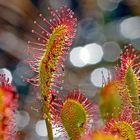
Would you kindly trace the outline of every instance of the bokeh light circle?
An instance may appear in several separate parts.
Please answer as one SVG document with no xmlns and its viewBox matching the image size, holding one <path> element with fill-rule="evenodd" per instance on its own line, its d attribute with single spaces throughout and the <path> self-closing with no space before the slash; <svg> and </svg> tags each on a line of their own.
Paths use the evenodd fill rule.
<svg viewBox="0 0 140 140">
<path fill-rule="evenodd" d="M 118 58 L 121 51 L 120 47 L 118 43 L 113 41 L 108 41 L 110 42 L 106 42 L 103 44 L 104 56 L 103 54 L 103 59 L 107 61 L 114 61 L 118 59 L 116 58 Z"/>
<path fill-rule="evenodd" d="M 80 50 L 80 58 L 84 64 L 88 64 L 90 58 L 88 49 L 84 47 Z"/>
<path fill-rule="evenodd" d="M 102 87 L 104 79 L 106 83 L 110 77 L 111 79 L 111 73 L 107 68 L 101 67 L 103 68 L 98 68 L 92 71 L 90 79 L 93 85 L 97 87 Z"/>
<path fill-rule="evenodd" d="M 82 67 L 88 64 L 95 64 L 101 61 L 101 60 L 103 56 L 103 52 L 102 48 L 99 44 L 95 43 L 90 43 L 92 44 L 88 44 L 83 47 L 77 47 L 73 49 L 72 50 L 70 53 L 70 60 L 73 65 L 77 67 Z"/>
<path fill-rule="evenodd" d="M 13 79 L 11 72 L 7 69 L 6 68 L 2 68 L 1 70 L 0 68 L 0 74 L 4 74 L 6 79 L 8 79 L 8 83 L 11 83 Z"/>
<path fill-rule="evenodd" d="M 115 10 L 118 6 L 119 2 L 115 2 L 112 0 L 97 0 L 97 3 L 100 9 L 104 11 L 111 11 Z"/>
<path fill-rule="evenodd" d="M 28 125 L 30 121 L 30 117 L 28 112 L 21 110 L 20 111 L 16 111 L 15 113 L 15 117 L 16 125 L 18 130 L 22 130 Z"/>
<path fill-rule="evenodd" d="M 38 135 L 44 137 L 48 136 L 47 129 L 46 127 L 45 120 L 39 120 L 36 124 L 36 126 L 35 130 Z"/>
<path fill-rule="evenodd" d="M 120 32 L 125 38 L 132 39 L 136 39 L 140 38 L 140 17 L 136 16 L 137 17 L 131 17 L 123 20 L 120 25 Z"/>
<path fill-rule="evenodd" d="M 87 63 L 90 64 L 95 64 L 101 61 L 101 60 L 103 56 L 103 52 L 102 47 L 98 44 L 96 43 L 93 43 L 85 45 L 84 49 L 88 51 L 89 58 Z"/>
<path fill-rule="evenodd" d="M 58 138 L 58 137 L 62 136 L 62 132 L 59 131 L 57 125 L 53 125 L 52 128 L 53 128 L 52 131 L 53 129 L 53 134 L 54 138 Z"/>
<path fill-rule="evenodd" d="M 47 129 L 46 126 L 45 120 L 40 120 L 36 123 L 36 127 L 35 130 L 38 135 L 43 137 L 47 137 L 48 135 Z M 62 134 L 61 132 L 58 132 L 58 127 L 53 125 L 52 124 L 53 137 L 56 138 L 60 137 Z"/>
<path fill-rule="evenodd" d="M 77 48 L 73 48 L 70 53 L 70 60 L 73 65 L 77 67 L 82 67 L 86 65 L 82 60 L 80 57 L 80 52 L 82 48 L 83 47 L 75 47 Z"/>
</svg>

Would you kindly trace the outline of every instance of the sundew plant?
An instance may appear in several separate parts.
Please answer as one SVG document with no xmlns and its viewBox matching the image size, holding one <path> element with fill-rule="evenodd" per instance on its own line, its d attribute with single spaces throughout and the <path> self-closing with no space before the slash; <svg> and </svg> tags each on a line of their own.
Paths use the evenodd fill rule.
<svg viewBox="0 0 140 140">
<path fill-rule="evenodd" d="M 26 81 L 30 83 L 34 86 L 38 86 L 40 90 L 40 94 L 44 116 L 46 123 L 48 134 L 48 139 L 53 140 L 52 125 L 56 126 L 59 132 L 63 133 L 64 139 L 75 140 L 140 140 L 140 124 L 139 120 L 140 90 L 139 91 L 140 83 L 140 60 L 140 51 L 134 50 L 132 45 L 126 46 L 121 52 L 118 64 L 114 67 L 115 71 L 114 77 L 104 84 L 102 86 L 98 93 L 99 95 L 99 100 L 98 104 L 95 104 L 82 94 L 79 88 L 72 91 L 67 90 L 67 93 L 63 94 L 63 89 L 62 87 L 64 82 L 63 78 L 64 74 L 64 62 L 66 59 L 69 52 L 69 48 L 75 36 L 76 32 L 77 19 L 74 16 L 74 12 L 67 7 L 63 6 L 58 9 L 48 8 L 48 9 L 53 19 L 48 20 L 41 14 L 38 16 L 43 20 L 42 24 L 37 21 L 34 22 L 35 26 L 32 32 L 37 41 L 29 41 L 28 46 L 26 51 L 29 56 L 27 60 L 28 65 L 31 67 L 31 71 L 36 74 L 30 78 L 26 78 Z M 98 121 L 102 121 L 102 125 L 99 125 Z"/>
<path fill-rule="evenodd" d="M 9 79 L 6 78 L 4 74 L 0 74 L 0 140 L 15 140 L 17 135 L 16 123 L 15 119 L 15 115 L 14 115 L 17 108 L 17 97 L 14 93 L 14 89 L 12 85 L 9 83 Z"/>
</svg>

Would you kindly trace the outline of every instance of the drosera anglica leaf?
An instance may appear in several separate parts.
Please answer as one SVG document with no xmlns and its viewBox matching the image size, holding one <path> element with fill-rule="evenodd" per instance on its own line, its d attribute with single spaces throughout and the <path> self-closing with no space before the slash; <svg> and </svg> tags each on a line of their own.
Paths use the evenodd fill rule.
<svg viewBox="0 0 140 140">
<path fill-rule="evenodd" d="M 77 19 L 72 16 L 74 15 L 73 11 L 68 8 L 64 6 L 57 10 L 56 10 L 52 8 L 48 8 L 49 11 L 52 16 L 52 19 L 48 20 L 41 14 L 39 16 L 42 20 L 45 25 L 46 26 L 43 26 L 39 23 L 36 21 L 34 22 L 36 29 L 31 32 L 37 36 L 37 40 L 36 42 L 30 41 L 28 43 L 28 47 L 26 52 L 29 54 L 29 58 L 27 60 L 28 63 L 31 68 L 31 69 L 35 74 L 35 76 L 31 78 L 26 78 L 25 80 L 30 83 L 36 86 L 40 86 L 40 93 L 44 111 L 44 115 L 46 122 L 47 123 L 49 140 L 53 140 L 51 122 L 50 111 L 50 107 L 51 101 L 53 97 L 53 94 L 55 94 L 61 90 L 63 81 L 62 78 L 64 71 L 63 73 L 63 69 L 64 61 L 66 60 L 69 48 L 69 47 L 72 43 L 72 39 L 75 37 L 76 27 L 76 23 Z"/>
<path fill-rule="evenodd" d="M 42 19 L 45 26 L 41 25 L 36 20 L 34 23 L 36 28 L 40 30 L 40 33 L 34 30 L 31 31 L 37 36 L 37 40 L 36 42 L 28 41 L 28 46 L 26 51 L 29 55 L 29 58 L 26 60 L 29 65 L 30 66 L 32 71 L 36 73 L 36 75 L 31 78 L 28 78 L 25 80 L 36 86 L 40 86 L 41 81 L 43 79 L 44 83 L 42 84 L 48 86 L 48 89 L 52 85 L 57 88 L 60 89 L 60 88 L 61 87 L 57 86 L 57 82 L 59 85 L 62 81 L 58 78 L 61 77 L 61 74 L 63 63 L 66 59 L 68 53 L 69 47 L 72 43 L 72 40 L 75 36 L 76 28 L 75 30 L 76 24 L 76 18 L 73 17 L 73 13 L 70 9 L 65 7 L 62 7 L 58 10 L 48 8 L 53 18 L 52 20 L 48 21 L 40 13 L 39 17 Z M 41 79 L 42 74 L 43 76 L 44 77 Z M 44 73 L 45 72 L 44 76 L 43 74 L 41 73 Z"/>
<path fill-rule="evenodd" d="M 81 140 L 121 140 L 119 138 L 114 136 L 115 135 L 109 134 L 107 134 L 101 130 L 93 130 L 95 129 L 91 130 L 88 134 L 84 135 L 83 136 Z"/>
<path fill-rule="evenodd" d="M 106 82 L 103 86 L 99 91 L 99 108 L 101 116 L 101 117 L 104 121 L 108 121 L 106 120 L 113 118 L 117 118 L 121 110 L 122 106 L 122 98 L 119 93 L 119 88 L 118 90 L 119 83 L 118 81 L 111 79 L 113 80 L 109 80 L 107 83 Z"/>
<path fill-rule="evenodd" d="M 136 121 L 132 119 L 131 111 L 131 107 L 128 107 L 130 106 L 126 104 L 126 105 L 120 114 L 118 118 L 114 119 L 112 119 L 105 124 L 105 126 L 104 131 L 108 134 L 112 134 L 118 137 L 122 140 L 139 140 L 140 138 L 140 124 L 139 120 Z"/>
<path fill-rule="evenodd" d="M 96 105 L 93 105 L 91 101 L 86 98 L 80 91 L 80 90 L 77 89 L 73 91 L 72 92 L 68 91 L 68 95 L 62 97 L 64 98 L 57 98 L 52 102 L 51 111 L 53 115 L 52 114 L 52 119 L 54 123 L 58 125 L 58 132 L 64 132 L 65 135 L 71 140 L 80 140 L 83 133 L 86 133 L 91 128 L 91 124 L 96 120 L 97 114 L 97 109 Z"/>
<path fill-rule="evenodd" d="M 136 120 L 138 119 L 139 109 L 138 110 L 139 106 L 140 86 L 139 88 L 140 82 L 140 70 L 139 72 L 140 64 L 140 51 L 135 50 L 132 46 L 130 43 L 125 49 L 123 49 L 120 55 L 120 66 L 119 64 L 116 68 L 116 77 L 121 83 L 119 87 L 120 93 L 123 98 L 124 102 L 128 101 L 132 109 L 132 116 L 134 120 Z"/>
<path fill-rule="evenodd" d="M 14 89 L 11 84 L 8 83 L 9 80 L 5 78 L 5 75 L 4 74 L 0 74 L 0 140 L 15 140 L 17 135 L 16 123 L 14 117 L 14 112 L 16 111 L 17 105 L 17 95 L 14 94 Z"/>
</svg>

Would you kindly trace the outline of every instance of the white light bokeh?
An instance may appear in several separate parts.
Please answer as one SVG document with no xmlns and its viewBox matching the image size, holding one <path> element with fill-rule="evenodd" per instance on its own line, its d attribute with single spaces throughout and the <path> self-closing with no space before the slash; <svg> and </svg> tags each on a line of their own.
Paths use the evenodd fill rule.
<svg viewBox="0 0 140 140">
<path fill-rule="evenodd" d="M 36 129 L 35 127 L 36 132 L 39 136 L 43 136 L 44 137 L 48 136 L 47 130 L 45 122 L 45 120 L 39 120 L 36 124 Z"/>
<path fill-rule="evenodd" d="M 22 111 L 16 111 L 15 115 L 15 119 L 17 128 L 19 131 L 24 129 L 29 123 L 30 119 L 29 113 L 25 111 L 21 110 Z"/>
<path fill-rule="evenodd" d="M 93 43 L 85 45 L 84 50 L 87 50 L 88 54 L 88 58 L 89 56 L 87 63 L 90 64 L 95 64 L 101 61 L 101 60 L 103 56 L 103 52 L 102 48 L 99 44 Z"/>
<path fill-rule="evenodd" d="M 98 6 L 102 9 L 100 10 L 107 11 L 112 11 L 116 9 L 117 8 L 120 1 L 118 0 L 117 1 L 113 0 L 97 0 L 97 2 Z"/>
<path fill-rule="evenodd" d="M 0 69 L 0 74 L 5 74 L 6 81 L 8 78 L 8 83 L 11 83 L 13 78 L 11 73 L 8 69 L 4 68 Z"/>
<path fill-rule="evenodd" d="M 107 68 L 101 67 L 103 68 L 98 68 L 94 70 L 91 74 L 91 79 L 90 79 L 94 86 L 98 87 L 102 87 L 104 79 L 106 83 L 108 80 L 108 78 L 111 78 L 111 73 Z"/>
<path fill-rule="evenodd" d="M 123 20 L 120 25 L 120 33 L 126 38 L 131 39 L 135 39 L 140 38 L 140 17 L 136 16 L 138 17 L 131 17 Z"/>
<path fill-rule="evenodd" d="M 102 48 L 99 44 L 93 43 L 89 44 L 88 44 L 83 47 L 78 47 L 73 49 L 70 53 L 70 60 L 73 65 L 77 67 L 82 67 L 88 64 L 95 64 L 101 61 L 101 60 L 103 56 L 103 52 Z"/>
<path fill-rule="evenodd" d="M 48 134 L 46 126 L 45 120 L 40 120 L 36 123 L 36 127 L 35 130 L 38 135 L 44 137 L 48 136 Z M 52 126 L 53 133 L 53 137 L 56 138 L 60 137 L 62 134 L 60 131 L 58 134 L 57 127 L 56 126 Z"/>
<path fill-rule="evenodd" d="M 116 58 L 118 58 L 121 51 L 120 47 L 118 43 L 113 41 L 108 41 L 110 42 L 106 42 L 103 44 L 104 56 L 103 54 L 103 59 L 107 61 L 114 61 L 118 59 Z"/>
<path fill-rule="evenodd" d="M 84 49 L 83 47 L 80 51 L 80 58 L 83 62 L 83 63 L 87 64 L 89 62 L 90 58 L 88 49 L 84 47 Z"/>
<path fill-rule="evenodd" d="M 62 134 L 62 132 L 58 132 L 58 130 L 57 126 L 53 126 L 53 130 L 52 128 L 53 132 L 53 134 L 54 138 L 57 138 L 61 136 Z"/>
<path fill-rule="evenodd" d="M 80 57 L 80 52 L 82 48 L 83 47 L 77 47 L 73 49 L 72 50 L 70 53 L 70 60 L 73 65 L 77 67 L 82 67 L 86 65 L 82 60 Z"/>
</svg>

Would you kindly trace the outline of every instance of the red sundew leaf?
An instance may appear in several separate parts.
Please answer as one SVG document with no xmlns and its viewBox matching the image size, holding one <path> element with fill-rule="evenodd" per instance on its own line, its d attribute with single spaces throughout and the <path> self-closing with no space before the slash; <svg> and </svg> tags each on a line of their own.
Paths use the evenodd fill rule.
<svg viewBox="0 0 140 140">
<path fill-rule="evenodd" d="M 38 77 L 27 78 L 26 80 L 34 85 L 39 86 L 39 74 L 41 70 L 40 69 L 41 65 L 43 65 L 44 66 L 45 74 L 40 73 L 45 77 L 44 80 L 50 87 L 52 82 L 54 86 L 61 83 L 63 81 L 57 80 L 60 77 L 59 74 L 61 75 L 62 70 L 63 62 L 66 58 L 66 56 L 68 53 L 69 47 L 72 43 L 72 40 L 75 36 L 76 28 L 75 30 L 76 24 L 76 18 L 73 17 L 73 13 L 70 9 L 65 7 L 62 7 L 58 10 L 48 8 L 53 18 L 49 21 L 42 16 L 42 14 L 39 15 L 40 17 L 43 21 L 45 25 L 45 27 L 44 27 L 39 23 L 36 21 L 33 23 L 36 25 L 35 27 L 40 29 L 40 33 L 39 31 L 32 30 L 32 31 L 36 36 L 40 38 L 40 39 L 35 42 L 29 41 L 28 44 L 27 52 L 29 55 L 29 59 L 28 57 L 27 61 L 33 72 L 37 73 Z M 57 76 L 53 77 L 53 73 L 56 73 L 54 72 L 58 73 Z M 56 78 L 54 83 L 54 78 Z"/>
<path fill-rule="evenodd" d="M 133 119 L 137 120 L 138 119 L 139 107 L 139 101 L 140 91 L 139 87 L 140 83 L 140 70 L 139 72 L 140 64 L 140 51 L 134 50 L 132 47 L 132 45 L 128 45 L 125 49 L 122 50 L 120 57 L 120 66 L 119 64 L 116 68 L 116 78 L 120 81 L 120 85 L 118 86 L 120 91 L 120 93 L 123 98 L 124 102 L 128 102 L 132 108 L 132 113 Z"/>
<path fill-rule="evenodd" d="M 115 137 L 115 136 L 111 134 L 107 134 L 101 130 L 91 130 L 88 134 L 84 135 L 83 136 L 81 140 L 121 140 L 117 137 Z"/>
<path fill-rule="evenodd" d="M 81 94 L 80 90 L 74 90 L 73 92 L 69 92 L 68 95 L 62 97 L 64 98 L 57 98 L 53 101 L 51 106 L 52 118 L 54 124 L 58 126 L 58 131 L 62 132 L 68 137 L 73 140 L 75 139 L 80 140 L 82 134 L 88 132 L 88 131 L 91 127 L 92 122 L 94 125 L 97 115 L 97 107 L 91 103 L 91 101 Z"/>
<path fill-rule="evenodd" d="M 27 62 L 31 68 L 32 72 L 36 75 L 30 78 L 25 78 L 25 80 L 35 86 L 39 86 L 40 88 L 41 96 L 43 101 L 44 96 L 47 97 L 48 104 L 52 95 L 48 95 L 54 87 L 57 90 L 53 92 L 55 92 L 61 90 L 62 88 L 61 84 L 64 83 L 62 79 L 64 71 L 63 64 L 66 59 L 69 50 L 69 46 L 72 44 L 72 40 L 75 36 L 76 29 L 76 23 L 77 19 L 73 17 L 74 13 L 68 8 L 64 6 L 57 10 L 56 10 L 52 8 L 48 8 L 52 16 L 52 19 L 50 20 L 45 19 L 41 13 L 39 16 L 45 25 L 46 26 L 43 26 L 39 23 L 36 21 L 34 22 L 36 29 L 31 32 L 39 38 L 35 41 L 37 42 L 29 41 L 28 43 L 28 47 L 26 51 L 29 55 L 29 56 L 26 61 L 28 61 Z"/>
<path fill-rule="evenodd" d="M 62 85 L 63 81 L 62 78 L 64 74 L 64 67 L 63 69 L 64 62 L 67 58 L 68 50 L 69 52 L 69 47 L 72 43 L 72 39 L 75 37 L 76 27 L 76 23 L 77 19 L 73 17 L 74 13 L 68 8 L 64 6 L 57 10 L 56 10 L 52 8 L 48 8 L 49 11 L 52 16 L 52 19 L 48 20 L 43 17 L 41 13 L 39 16 L 45 25 L 45 27 L 36 21 L 34 22 L 36 29 L 31 32 L 37 36 L 37 38 L 36 42 L 30 41 L 28 43 L 28 47 L 26 52 L 29 54 L 27 61 L 32 70 L 35 74 L 35 76 L 30 78 L 26 78 L 25 80 L 35 86 L 39 86 L 40 90 L 41 100 L 43 104 L 43 109 L 45 118 L 47 125 L 48 135 L 49 139 L 53 139 L 51 126 L 51 122 L 50 105 L 52 101 L 55 94 L 61 90 L 62 90 Z"/>
<path fill-rule="evenodd" d="M 103 86 L 99 91 L 99 108 L 102 119 L 106 121 L 109 119 L 113 118 L 117 118 L 122 108 L 122 99 L 119 93 L 118 86 L 120 85 L 118 84 L 119 82 L 115 80 L 110 80 L 107 84 L 106 82 L 104 86 L 103 84 Z"/>
<path fill-rule="evenodd" d="M 14 113 L 17 107 L 17 96 L 13 94 L 13 89 L 12 85 L 11 85 L 7 82 L 9 81 L 5 79 L 5 75 L 0 75 L 0 139 L 3 140 L 15 140 L 16 138 L 17 133 L 15 120 L 14 119 Z"/>
<path fill-rule="evenodd" d="M 120 114 L 118 118 L 114 119 L 112 119 L 105 124 L 104 132 L 108 134 L 112 134 L 118 137 L 122 140 L 128 140 L 126 139 L 135 140 L 139 140 L 140 138 L 140 124 L 139 120 L 136 121 L 132 119 L 131 113 L 131 109 L 128 104 L 128 106 L 125 106 L 123 110 Z"/>
</svg>

